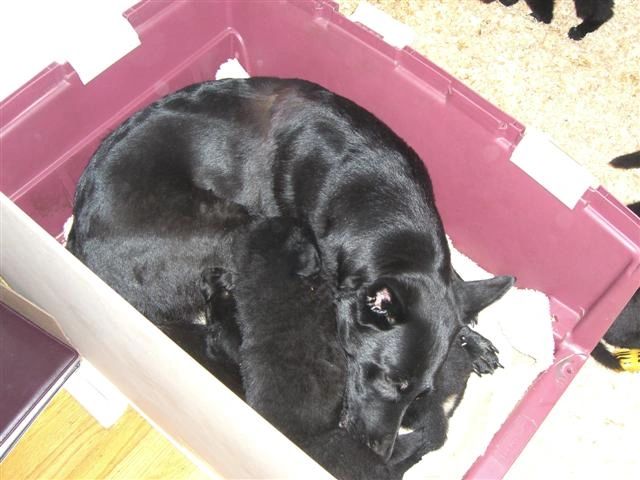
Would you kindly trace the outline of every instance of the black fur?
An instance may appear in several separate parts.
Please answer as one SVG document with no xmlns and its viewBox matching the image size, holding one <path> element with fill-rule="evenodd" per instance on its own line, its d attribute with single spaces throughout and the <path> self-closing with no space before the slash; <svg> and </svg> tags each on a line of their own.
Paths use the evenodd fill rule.
<svg viewBox="0 0 640 480">
<path fill-rule="evenodd" d="M 436 377 L 434 391 L 420 394 L 408 408 L 403 419 L 402 426 L 413 429 L 425 442 L 427 438 L 432 449 L 440 448 L 446 440 L 449 420 L 459 405 L 464 395 L 468 379 L 473 371 L 478 375 L 491 374 L 497 368 L 502 366 L 499 362 L 496 349 L 491 342 L 470 328 L 477 320 L 477 315 L 484 306 L 479 306 L 478 311 L 469 311 L 465 319 L 465 325 L 459 333 L 456 340 L 451 346 L 446 359 Z M 494 291 L 495 301 L 503 296 L 513 283 L 513 278 L 510 283 L 505 283 L 501 290 Z"/>
<path fill-rule="evenodd" d="M 232 295 L 236 306 L 235 318 L 240 328 L 242 340 L 239 353 L 242 378 L 247 403 L 337 477 L 353 479 L 398 478 L 421 457 L 407 454 L 412 460 L 386 464 L 368 448 L 337 427 L 341 409 L 347 370 L 345 355 L 337 339 L 336 316 L 329 284 L 317 273 L 319 265 L 311 235 L 290 219 L 272 218 L 255 223 L 249 234 L 238 239 L 234 246 Z M 229 288 L 229 273 L 225 279 L 219 269 L 203 274 L 204 283 L 211 284 L 211 291 L 223 291 Z M 220 300 L 215 295 L 209 299 L 212 307 Z"/>
<path fill-rule="evenodd" d="M 635 152 L 620 156 L 613 159 L 609 164 L 617 168 L 627 169 L 632 168 L 640 168 L 640 151 Z"/>
<path fill-rule="evenodd" d="M 603 337 L 604 341 L 615 347 L 640 349 L 640 289 L 638 289 L 623 310 L 610 327 Z M 600 341 L 592 352 L 592 356 L 603 365 L 613 370 L 620 371 L 622 370 L 619 360 Z M 640 202 L 629 205 L 629 207 L 634 213 L 640 217 Z"/>
<path fill-rule="evenodd" d="M 69 249 L 156 323 L 189 322 L 203 305 L 194 302 L 193 277 L 215 256 L 223 258 L 232 234 L 252 216 L 292 216 L 308 224 L 314 234 L 323 268 L 336 288 L 337 323 L 348 348 L 348 377 L 343 425 L 388 459 L 405 409 L 417 395 L 430 387 L 464 318 L 468 299 L 492 294 L 492 284 L 455 282 L 448 249 L 426 170 L 415 152 L 375 117 L 352 102 L 310 82 L 270 78 L 212 81 L 191 86 L 161 99 L 129 119 L 104 141 L 79 181 L 74 208 L 75 219 Z"/>
<path fill-rule="evenodd" d="M 225 330 L 217 323 L 210 325 L 179 324 L 175 323 L 161 326 L 161 330 L 197 361 L 214 375 L 240 398 L 244 398 L 244 390 L 242 384 L 237 353 L 239 349 L 239 340 L 235 343 L 233 333 Z M 224 318 L 232 318 L 233 313 L 227 313 Z"/>
<path fill-rule="evenodd" d="M 201 294 L 200 301 L 204 302 L 205 324 L 195 324 L 187 322 L 174 322 L 160 325 L 161 330 L 171 338 L 197 361 L 205 367 L 237 395 L 244 399 L 244 390 L 242 384 L 240 372 L 240 357 L 239 352 L 241 337 L 239 328 L 235 319 L 236 306 L 234 296 L 230 293 L 233 287 L 232 276 L 222 270 L 208 266 L 202 270 L 198 285 L 198 290 Z"/>
<path fill-rule="evenodd" d="M 640 348 L 640 290 L 639 288 L 603 337 L 604 341 L 615 347 L 630 348 Z M 619 360 L 610 352 L 602 342 L 599 342 L 591 353 L 594 358 L 603 365 L 613 370 L 620 371 L 622 370 Z M 616 168 L 640 168 L 640 151 L 617 157 L 609 163 Z M 627 206 L 630 210 L 640 217 L 640 201 Z"/>
<path fill-rule="evenodd" d="M 446 441 L 449 421 L 463 398 L 468 380 L 472 372 L 482 375 L 475 365 L 481 364 L 483 373 L 490 374 L 500 365 L 497 356 L 497 351 L 489 341 L 468 327 L 464 327 L 457 339 L 452 345 L 445 361 L 436 378 L 435 388 L 432 392 L 419 395 L 408 408 L 403 419 L 402 426 L 414 430 L 414 442 L 421 443 L 428 442 L 429 451 L 441 448 Z"/>
<path fill-rule="evenodd" d="M 180 323 L 196 324 L 199 316 L 204 315 L 204 302 L 198 284 L 200 273 L 206 265 L 220 263 L 227 255 L 233 232 L 251 219 L 243 207 L 220 199 L 207 192 L 206 199 L 196 197 L 201 194 L 181 193 L 178 188 L 171 192 L 167 185 L 174 181 L 173 172 L 151 174 L 135 157 L 143 153 L 123 146 L 121 154 L 126 156 L 129 176 L 103 171 L 110 164 L 104 143 L 96 154 L 79 183 L 74 208 L 74 223 L 69 235 L 67 248 L 136 308 L 157 325 Z M 181 205 L 193 200 L 192 206 Z"/>
<path fill-rule="evenodd" d="M 590 33 L 595 31 L 602 25 L 612 18 L 613 14 L 614 0 L 574 0 L 576 12 L 576 15 L 583 20 L 580 24 L 571 28 L 568 33 L 569 37 L 574 40 L 580 40 Z M 554 0 L 525 0 L 532 13 L 530 14 L 537 20 L 548 24 L 553 20 L 553 14 Z M 508 6 L 516 4 L 518 0 L 499 0 L 503 5 Z M 486 4 L 494 0 L 483 0 Z"/>
<path fill-rule="evenodd" d="M 387 464 L 347 432 L 338 428 L 347 373 L 347 361 L 339 341 L 331 286 L 318 273 L 319 265 L 311 235 L 290 219 L 273 218 L 255 224 L 250 234 L 238 240 L 234 246 L 233 283 L 231 288 L 229 276 L 223 277 L 219 268 L 214 274 L 204 273 L 205 283 L 210 283 L 212 291 L 231 291 L 236 307 L 236 317 L 242 336 L 240 351 L 242 378 L 248 403 L 301 447 L 336 477 L 353 479 L 398 478 L 427 452 L 440 447 L 446 438 L 446 421 L 435 423 L 444 407 L 437 402 L 455 392 L 462 397 L 467 378 L 475 368 L 490 374 L 499 364 L 494 347 L 485 339 L 465 326 L 450 350 L 444 365 L 438 374 L 435 392 L 428 394 L 429 404 L 416 399 L 409 409 L 414 420 L 411 425 L 419 431 L 400 437 Z M 209 300 L 213 309 L 218 299 L 212 295 Z"/>
<path fill-rule="evenodd" d="M 107 201 L 96 190 L 118 187 L 119 179 L 112 186 L 94 171 L 95 182 L 80 182 L 76 197 L 74 225 L 70 233 L 67 248 L 130 303 L 238 395 L 242 395 L 237 354 L 239 335 L 235 322 L 225 322 L 234 306 L 218 302 L 215 310 L 205 308 L 206 297 L 201 290 L 200 275 L 207 265 L 220 264 L 228 255 L 234 237 L 251 219 L 244 208 L 206 194 L 206 202 L 194 196 L 194 211 L 187 211 L 179 205 L 186 200 L 179 195 L 167 192 L 165 196 L 145 198 L 145 193 L 132 187 L 131 191 Z M 94 165 L 104 166 L 105 142 L 94 158 Z M 126 219 L 127 214 L 143 213 L 138 208 L 148 209 L 148 217 L 144 222 L 139 218 Z M 158 175 L 147 183 L 160 185 L 171 180 Z M 139 175 L 137 163 L 133 160 L 130 165 L 133 175 Z M 126 198 L 137 206 L 126 208 Z"/>
</svg>

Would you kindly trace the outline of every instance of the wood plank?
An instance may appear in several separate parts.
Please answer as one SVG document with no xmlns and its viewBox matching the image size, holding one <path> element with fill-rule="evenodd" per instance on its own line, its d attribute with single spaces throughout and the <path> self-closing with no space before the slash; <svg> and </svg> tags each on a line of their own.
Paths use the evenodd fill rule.
<svg viewBox="0 0 640 480">
<path fill-rule="evenodd" d="M 169 478 L 177 480 L 201 480 L 209 478 L 177 450 L 164 436 L 154 429 L 131 407 L 111 429 L 103 429 L 66 391 L 61 390 L 27 431 L 0 466 L 0 479 L 51 479 L 55 478 L 128 480 L 133 479 Z"/>
</svg>

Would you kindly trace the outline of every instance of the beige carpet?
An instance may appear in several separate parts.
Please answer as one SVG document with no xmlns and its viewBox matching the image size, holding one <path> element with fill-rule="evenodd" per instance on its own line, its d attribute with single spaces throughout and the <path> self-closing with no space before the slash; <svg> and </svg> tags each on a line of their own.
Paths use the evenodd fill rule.
<svg viewBox="0 0 640 480">
<path fill-rule="evenodd" d="M 637 0 L 616 0 L 615 18 L 579 43 L 567 38 L 567 30 L 578 23 L 572 0 L 557 0 L 554 22 L 550 25 L 537 24 L 530 16 L 524 2 L 508 9 L 496 2 L 487 5 L 477 0 L 371 0 L 372 4 L 413 28 L 418 35 L 411 46 L 527 126 L 536 127 L 550 135 L 555 143 L 593 174 L 607 190 L 623 202 L 640 201 L 640 172 L 612 170 L 607 164 L 614 156 L 640 150 L 640 7 Z M 509 473 L 508 479 L 528 479 L 627 478 L 640 470 L 638 439 L 640 432 L 640 374 L 613 374 L 589 360 Z M 338 0 L 342 12 L 349 15 L 358 4 L 358 0 Z"/>
</svg>

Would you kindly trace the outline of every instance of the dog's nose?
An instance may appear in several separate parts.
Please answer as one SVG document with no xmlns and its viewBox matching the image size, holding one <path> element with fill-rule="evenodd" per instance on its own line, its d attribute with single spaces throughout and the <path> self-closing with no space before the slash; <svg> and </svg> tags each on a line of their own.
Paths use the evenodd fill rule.
<svg viewBox="0 0 640 480">
<path fill-rule="evenodd" d="M 367 443 L 368 447 L 378 455 L 383 458 L 384 462 L 388 462 L 392 454 L 393 448 L 395 442 L 396 436 L 394 435 L 387 435 L 377 439 L 370 439 Z"/>
</svg>

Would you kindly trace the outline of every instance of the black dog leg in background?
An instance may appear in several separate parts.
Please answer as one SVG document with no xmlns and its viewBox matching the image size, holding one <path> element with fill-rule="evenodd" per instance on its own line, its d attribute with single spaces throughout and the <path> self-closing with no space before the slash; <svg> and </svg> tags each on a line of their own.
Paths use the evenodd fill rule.
<svg viewBox="0 0 640 480">
<path fill-rule="evenodd" d="M 539 21 L 548 24 L 552 22 L 553 16 L 554 0 L 526 0 L 527 5 L 531 10 L 531 16 Z"/>
<path fill-rule="evenodd" d="M 554 2 L 553 0 L 525 0 L 531 11 L 531 16 L 537 20 L 548 24 L 552 21 Z M 500 0 L 501 4 L 508 7 L 515 5 L 519 0 Z M 486 3 L 489 3 L 485 0 L 482 0 Z"/>
<path fill-rule="evenodd" d="M 588 34 L 596 30 L 613 16 L 613 0 L 575 0 L 577 16 L 584 21 L 580 24 L 571 28 L 568 33 L 569 37 L 574 40 L 580 40 Z"/>
<path fill-rule="evenodd" d="M 568 36 L 574 40 L 580 40 L 588 34 L 596 30 L 613 17 L 613 0 L 575 0 L 576 15 L 584 21 L 580 24 L 569 29 Z M 551 23 L 553 16 L 554 0 L 525 0 L 531 11 L 531 16 L 537 20 L 547 24 Z M 500 0 L 501 5 L 511 6 L 516 4 L 519 0 Z M 482 0 L 489 4 L 490 0 Z"/>
<path fill-rule="evenodd" d="M 609 164 L 614 167 L 622 169 L 640 168 L 640 151 L 627 154 L 614 158 Z"/>
<path fill-rule="evenodd" d="M 553 17 L 553 12 L 554 0 L 525 0 L 531 11 L 531 16 L 537 20 L 549 24 Z M 500 0 L 501 4 L 508 7 L 515 5 L 519 0 Z M 487 4 L 487 0 L 483 0 Z"/>
</svg>

